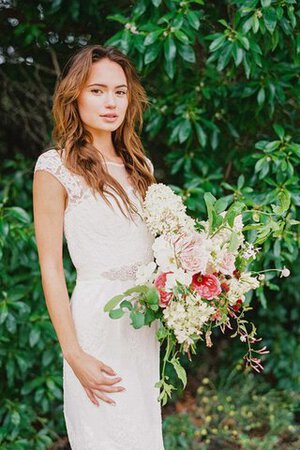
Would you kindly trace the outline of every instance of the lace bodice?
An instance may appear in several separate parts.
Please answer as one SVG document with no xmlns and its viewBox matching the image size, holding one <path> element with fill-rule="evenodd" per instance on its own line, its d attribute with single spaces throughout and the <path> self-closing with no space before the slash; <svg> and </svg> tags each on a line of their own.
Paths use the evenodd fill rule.
<svg viewBox="0 0 300 450">
<path fill-rule="evenodd" d="M 112 279 L 134 279 L 136 271 L 139 265 L 153 260 L 152 244 L 153 240 L 140 216 L 136 214 L 133 220 L 126 218 L 119 209 L 114 199 L 109 195 L 109 201 L 114 207 L 110 208 L 99 193 L 93 194 L 92 190 L 85 182 L 83 177 L 73 173 L 65 167 L 63 159 L 55 149 L 51 149 L 40 155 L 37 160 L 34 170 L 44 170 L 56 177 L 66 190 L 68 197 L 68 201 L 64 216 L 64 234 L 72 261 L 77 271 L 77 277 L 84 279 L 93 279 L 100 275 Z M 107 161 L 107 170 L 122 186 L 126 191 L 131 201 L 135 203 L 139 211 L 141 210 L 141 199 L 129 182 L 126 169 L 123 164 Z M 153 165 L 147 157 L 147 161 L 153 174 Z"/>
</svg>

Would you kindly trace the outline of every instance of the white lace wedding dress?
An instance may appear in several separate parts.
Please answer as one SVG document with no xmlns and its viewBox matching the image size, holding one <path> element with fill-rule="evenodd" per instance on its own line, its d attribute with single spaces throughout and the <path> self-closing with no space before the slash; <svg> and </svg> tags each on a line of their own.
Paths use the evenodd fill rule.
<svg viewBox="0 0 300 450">
<path fill-rule="evenodd" d="M 125 387 L 127 391 L 107 394 L 117 403 L 114 407 L 99 399 L 98 407 L 89 400 L 84 389 L 65 359 L 63 359 L 64 413 L 68 435 L 72 450 L 163 450 L 161 414 L 160 404 L 157 400 L 160 391 L 153 386 L 159 379 L 159 344 L 154 336 L 159 323 L 136 330 L 130 324 L 130 320 L 127 315 L 117 320 L 112 319 L 103 311 L 103 307 L 110 298 L 134 285 L 134 275 L 140 265 L 153 260 L 152 246 L 153 240 L 140 216 L 136 215 L 134 221 L 125 218 L 112 197 L 108 196 L 110 202 L 115 206 L 112 210 L 98 193 L 94 196 L 82 177 L 66 169 L 60 156 L 54 148 L 40 155 L 36 162 L 35 169 L 48 171 L 60 181 L 68 193 L 68 203 L 64 216 L 64 233 L 71 258 L 77 272 L 76 285 L 72 293 L 70 303 L 79 343 L 84 350 L 113 368 L 122 381 L 117 384 Z M 129 183 L 124 165 L 113 162 L 107 162 L 107 169 L 125 188 L 131 199 L 141 208 L 140 199 Z M 148 158 L 148 162 L 153 171 L 152 162 Z"/>
</svg>

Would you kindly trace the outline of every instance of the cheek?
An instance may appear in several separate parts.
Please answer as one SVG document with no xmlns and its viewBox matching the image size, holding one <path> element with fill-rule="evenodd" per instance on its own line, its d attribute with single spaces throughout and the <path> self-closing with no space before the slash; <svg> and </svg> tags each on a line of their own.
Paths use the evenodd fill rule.
<svg viewBox="0 0 300 450">
<path fill-rule="evenodd" d="M 94 115 L 95 113 L 99 114 L 99 101 L 97 102 L 95 96 L 83 95 L 82 95 L 78 97 L 78 101 L 77 102 L 79 114 L 81 118 L 84 122 Z"/>
<path fill-rule="evenodd" d="M 128 98 L 124 99 L 123 98 L 121 103 L 120 101 L 119 109 L 123 112 L 124 116 L 126 112 L 128 107 Z"/>
</svg>

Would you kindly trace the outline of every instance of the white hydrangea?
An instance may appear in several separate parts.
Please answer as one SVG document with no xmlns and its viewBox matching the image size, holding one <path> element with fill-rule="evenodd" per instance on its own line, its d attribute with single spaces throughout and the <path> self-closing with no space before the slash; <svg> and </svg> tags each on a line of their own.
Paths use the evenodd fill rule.
<svg viewBox="0 0 300 450">
<path fill-rule="evenodd" d="M 174 193 L 170 187 L 162 183 L 153 183 L 148 189 L 143 204 L 142 216 L 151 233 L 155 236 L 162 234 L 168 234 L 177 232 L 181 229 L 187 232 L 194 230 L 195 222 L 193 219 L 186 214 L 186 207 L 183 203 L 182 198 L 178 195 Z"/>
<path fill-rule="evenodd" d="M 171 301 L 169 305 L 162 311 L 168 327 L 174 330 L 174 333 L 179 343 L 184 343 L 186 350 L 193 342 L 192 335 L 196 335 L 198 336 L 202 334 L 202 326 L 210 319 L 211 315 L 215 313 L 216 309 L 213 307 L 200 300 L 196 301 L 194 297 L 189 296 L 185 299 L 181 298 L 180 301 Z"/>
<path fill-rule="evenodd" d="M 244 227 L 242 215 L 241 214 L 237 216 L 236 216 L 234 220 L 233 229 L 235 232 L 240 233 L 243 231 L 243 227 Z"/>
</svg>

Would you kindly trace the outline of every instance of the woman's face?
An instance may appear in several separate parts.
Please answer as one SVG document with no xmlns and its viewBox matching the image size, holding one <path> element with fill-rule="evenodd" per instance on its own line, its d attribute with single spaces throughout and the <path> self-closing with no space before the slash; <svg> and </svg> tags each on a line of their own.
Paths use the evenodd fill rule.
<svg viewBox="0 0 300 450">
<path fill-rule="evenodd" d="M 128 105 L 128 87 L 125 73 L 120 65 L 105 58 L 93 63 L 86 83 L 84 87 L 81 91 L 77 100 L 78 108 L 81 119 L 87 129 L 92 132 L 103 131 L 107 131 L 112 132 L 119 128 L 124 119 Z M 115 117 L 104 117 L 108 114 Z"/>
</svg>

